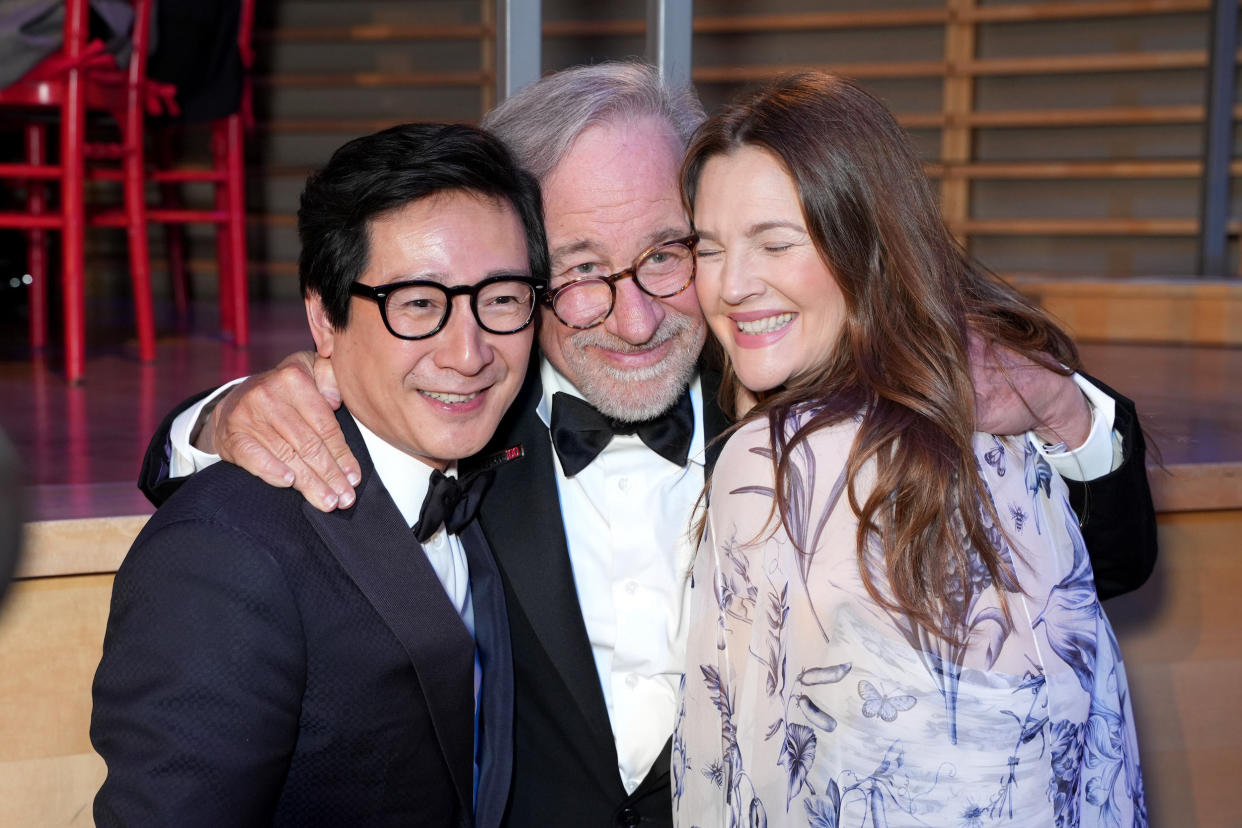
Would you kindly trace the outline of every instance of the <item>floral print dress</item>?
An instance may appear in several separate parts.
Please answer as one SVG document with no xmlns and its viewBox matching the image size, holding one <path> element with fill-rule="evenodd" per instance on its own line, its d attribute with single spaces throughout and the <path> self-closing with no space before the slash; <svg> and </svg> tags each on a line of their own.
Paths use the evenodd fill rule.
<svg viewBox="0 0 1242 828">
<path fill-rule="evenodd" d="M 687 666 L 672 756 L 675 822 L 680 826 L 965 826 L 1136 826 L 1147 822 L 1133 717 L 1119 648 L 1095 592 L 1091 566 L 1063 483 L 1031 445 L 979 433 L 974 440 L 979 467 L 1003 526 L 989 528 L 1022 591 L 1006 593 L 1008 616 L 983 565 L 961 574 L 949 607 L 967 632 L 962 646 L 938 640 L 876 603 L 863 587 L 856 551 L 856 521 L 844 490 L 844 462 L 857 429 L 851 421 L 816 432 L 791 458 L 790 530 L 772 523 L 774 471 L 765 420 L 747 425 L 730 438 L 715 468 L 705 534 L 694 564 Z M 857 484 L 860 502 L 874 483 L 873 466 Z"/>
</svg>

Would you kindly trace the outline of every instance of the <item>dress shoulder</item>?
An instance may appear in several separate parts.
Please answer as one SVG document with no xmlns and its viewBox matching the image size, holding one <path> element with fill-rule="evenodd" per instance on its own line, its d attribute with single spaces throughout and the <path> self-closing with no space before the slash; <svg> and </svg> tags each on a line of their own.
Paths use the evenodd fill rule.
<svg viewBox="0 0 1242 828">
<path fill-rule="evenodd" d="M 775 483 L 775 451 L 772 444 L 769 421 L 766 417 L 756 419 L 740 427 L 730 436 L 722 450 L 712 475 L 712 498 L 721 498 L 735 493 L 739 488 L 751 493 L 758 487 L 766 487 L 770 492 Z M 830 483 L 838 477 L 845 465 L 858 427 L 852 419 L 844 422 L 818 428 L 790 450 L 788 469 L 791 476 L 809 484 L 819 481 Z M 786 426 L 786 436 L 791 437 L 802 422 L 801 418 L 795 415 Z"/>
</svg>

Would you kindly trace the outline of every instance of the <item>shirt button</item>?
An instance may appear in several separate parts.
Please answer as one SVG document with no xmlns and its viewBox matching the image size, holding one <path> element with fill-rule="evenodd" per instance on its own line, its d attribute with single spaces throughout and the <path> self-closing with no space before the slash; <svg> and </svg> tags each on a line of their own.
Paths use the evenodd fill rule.
<svg viewBox="0 0 1242 828">
<path fill-rule="evenodd" d="M 627 594 L 632 596 L 635 595 L 639 587 L 638 583 L 634 580 L 629 580 L 625 586 L 625 590 Z"/>
<path fill-rule="evenodd" d="M 630 689 L 634 689 L 638 685 L 639 681 L 639 676 L 634 673 L 630 673 L 626 679 L 626 684 Z"/>
<path fill-rule="evenodd" d="M 629 482 L 627 477 L 623 477 L 619 479 L 617 484 L 619 489 L 622 491 L 627 491 L 629 487 Z"/>
</svg>

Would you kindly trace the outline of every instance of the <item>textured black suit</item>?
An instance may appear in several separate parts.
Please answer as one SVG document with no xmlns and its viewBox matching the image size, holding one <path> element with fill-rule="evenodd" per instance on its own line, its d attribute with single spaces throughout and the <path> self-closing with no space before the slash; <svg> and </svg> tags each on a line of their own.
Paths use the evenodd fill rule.
<svg viewBox="0 0 1242 828">
<path fill-rule="evenodd" d="M 646 779 L 628 796 L 621 782 L 609 717 L 576 592 L 556 489 L 555 460 L 547 430 L 536 412 L 542 393 L 537 366 L 533 364 L 524 386 L 488 447 L 475 460 L 481 464 L 521 445 L 522 456 L 499 465 L 479 517 L 500 567 L 505 587 L 515 663 L 515 745 L 514 778 L 506 824 L 509 828 L 644 826 L 671 826 L 668 743 Z M 1156 556 L 1154 514 L 1146 479 L 1143 441 L 1132 402 L 1113 393 L 1117 400 L 1116 426 L 1128 448 L 1123 466 L 1105 478 L 1086 484 L 1069 483 L 1075 507 L 1089 502 L 1089 520 L 1083 528 L 1097 573 L 1108 573 L 1098 584 L 1101 598 L 1135 589 L 1148 578 Z M 173 413 L 150 445 L 141 486 L 154 499 L 174 485 L 161 472 Z M 705 435 L 710 441 L 728 425 L 715 402 L 718 378 L 704 373 Z"/>
<path fill-rule="evenodd" d="M 326 515 L 314 510 L 295 491 L 270 487 L 237 467 L 222 463 L 193 477 L 146 525 L 117 574 L 102 661 L 95 679 L 91 740 L 108 764 L 108 775 L 94 805 L 98 825 L 487 826 L 498 826 L 507 798 L 512 759 L 512 663 L 500 580 L 477 522 L 461 534 L 469 562 L 478 647 L 484 675 L 480 707 L 481 769 L 476 822 L 472 819 L 474 723 L 474 643 L 434 571 L 378 477 L 355 425 L 342 411 L 339 419 L 363 472 L 355 507 Z"/>
</svg>

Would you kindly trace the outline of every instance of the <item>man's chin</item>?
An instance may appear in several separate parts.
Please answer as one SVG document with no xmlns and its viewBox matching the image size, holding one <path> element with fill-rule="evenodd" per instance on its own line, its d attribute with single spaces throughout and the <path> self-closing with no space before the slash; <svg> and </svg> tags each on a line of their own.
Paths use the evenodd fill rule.
<svg viewBox="0 0 1242 828">
<path fill-rule="evenodd" d="M 655 363 L 638 366 L 627 366 L 596 356 L 601 351 L 584 337 L 577 340 L 574 352 L 563 354 L 571 371 L 567 375 L 584 398 L 607 417 L 623 422 L 640 422 L 659 416 L 674 405 L 694 376 L 706 333 L 705 325 L 695 329 L 688 322 L 685 329 L 663 341 L 664 357 Z"/>
<path fill-rule="evenodd" d="M 693 365 L 690 370 L 684 370 L 675 374 L 667 371 L 653 377 L 646 371 L 636 372 L 639 376 L 631 380 L 616 376 L 600 377 L 595 375 L 579 389 L 587 400 L 604 415 L 622 422 L 637 422 L 649 420 L 662 414 L 674 405 L 686 388 L 693 373 Z"/>
</svg>

